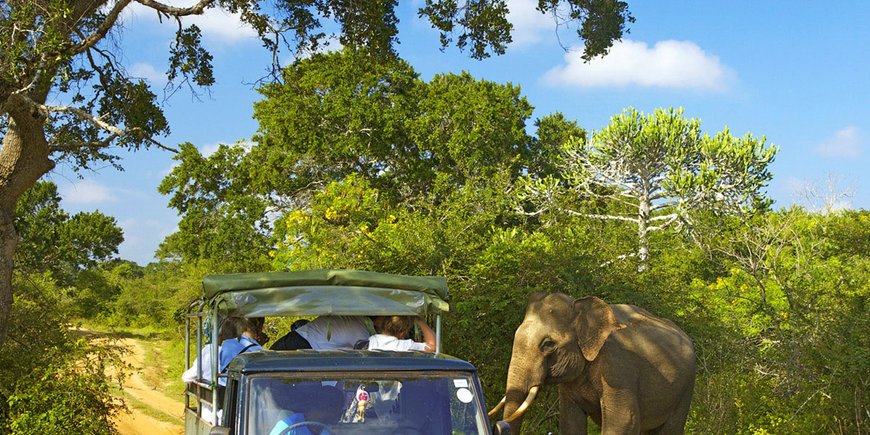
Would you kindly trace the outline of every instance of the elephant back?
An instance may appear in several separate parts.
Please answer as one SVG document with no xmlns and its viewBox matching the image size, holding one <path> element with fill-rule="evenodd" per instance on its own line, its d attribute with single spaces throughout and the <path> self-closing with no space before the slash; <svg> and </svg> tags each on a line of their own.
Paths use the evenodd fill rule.
<svg viewBox="0 0 870 435">
<path fill-rule="evenodd" d="M 638 306 L 626 304 L 610 304 L 611 308 L 614 313 L 617 322 L 621 325 L 627 326 L 639 322 L 650 322 L 660 327 L 667 329 L 674 329 L 682 332 L 678 326 L 668 319 L 655 316 L 648 311 Z"/>
<path fill-rule="evenodd" d="M 614 338 L 618 337 L 629 340 L 633 343 L 637 343 L 642 336 L 643 341 L 653 342 L 657 345 L 647 349 L 658 349 L 663 345 L 673 357 L 681 356 L 686 362 L 690 361 L 694 362 L 695 355 L 692 341 L 689 336 L 670 320 L 653 315 L 645 309 L 633 305 L 621 304 L 612 304 L 611 308 L 619 325 L 619 329 L 614 332 Z"/>
</svg>

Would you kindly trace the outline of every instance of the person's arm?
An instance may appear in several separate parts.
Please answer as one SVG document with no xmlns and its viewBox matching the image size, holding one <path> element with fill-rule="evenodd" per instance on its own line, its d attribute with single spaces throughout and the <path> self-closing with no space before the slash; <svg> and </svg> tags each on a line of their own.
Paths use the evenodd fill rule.
<svg viewBox="0 0 870 435">
<path fill-rule="evenodd" d="M 427 346 L 427 351 L 432 352 L 436 351 L 436 337 L 434 332 L 425 321 L 422 317 L 417 317 L 415 321 L 417 325 L 420 329 L 422 333 L 425 345 Z"/>
<path fill-rule="evenodd" d="M 192 366 L 187 369 L 182 375 L 182 380 L 188 383 L 193 382 L 198 380 L 198 366 L 202 363 L 202 374 L 203 378 L 207 378 L 210 371 L 209 367 L 210 367 L 211 354 L 209 345 L 207 345 L 200 351 L 200 356 L 193 361 Z"/>
</svg>

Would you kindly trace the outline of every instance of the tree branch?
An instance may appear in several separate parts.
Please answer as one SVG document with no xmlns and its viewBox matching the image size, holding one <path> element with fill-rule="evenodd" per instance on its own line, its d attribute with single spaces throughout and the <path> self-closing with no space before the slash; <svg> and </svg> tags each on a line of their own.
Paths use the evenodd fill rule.
<svg viewBox="0 0 870 435">
<path fill-rule="evenodd" d="M 623 261 L 628 259 L 629 258 L 635 257 L 638 255 L 635 253 L 632 253 L 628 254 L 621 255 L 611 260 L 607 261 L 599 265 L 600 268 L 603 268 L 612 264 L 618 261 Z"/>
<path fill-rule="evenodd" d="M 571 210 L 565 210 L 566 213 L 573 216 L 590 218 L 604 220 L 616 220 L 629 222 L 637 224 L 640 222 L 637 218 L 631 218 L 623 216 L 605 215 L 591 214 L 587 214 L 578 212 Z"/>
<path fill-rule="evenodd" d="M 666 218 L 670 218 L 668 221 L 660 225 L 652 227 L 648 227 L 646 231 L 659 231 L 664 229 L 669 226 L 679 218 L 679 214 L 675 214 L 657 217 L 649 220 Z"/>
<path fill-rule="evenodd" d="M 74 53 L 79 54 L 87 50 L 105 37 L 109 31 L 115 24 L 124 8 L 128 6 L 131 0 L 118 0 L 106 17 L 94 33 L 82 39 L 82 40 L 73 50 Z"/>
<path fill-rule="evenodd" d="M 47 116 L 50 112 L 61 113 L 71 113 L 81 120 L 89 123 L 110 133 L 116 137 L 131 136 L 135 134 L 136 129 L 129 131 L 103 121 L 101 116 L 95 116 L 84 110 L 75 107 L 65 106 L 55 106 L 37 105 L 40 111 Z M 142 137 L 142 139 L 162 149 L 175 153 L 179 153 L 178 150 L 164 145 L 150 137 Z M 101 143 L 107 143 L 104 141 Z"/>
<path fill-rule="evenodd" d="M 204 10 L 212 4 L 213 4 L 214 0 L 201 0 L 196 4 L 190 7 L 182 8 L 172 6 L 152 0 L 134 0 L 138 3 L 164 14 L 177 17 L 202 14 Z"/>
</svg>

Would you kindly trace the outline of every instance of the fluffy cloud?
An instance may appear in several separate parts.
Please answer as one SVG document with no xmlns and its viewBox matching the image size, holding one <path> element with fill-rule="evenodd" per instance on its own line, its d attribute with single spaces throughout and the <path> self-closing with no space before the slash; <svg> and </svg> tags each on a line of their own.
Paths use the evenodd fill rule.
<svg viewBox="0 0 870 435">
<path fill-rule="evenodd" d="M 837 131 L 834 135 L 823 143 L 816 147 L 816 153 L 824 157 L 837 158 L 856 158 L 861 156 L 863 149 L 863 141 L 858 128 L 854 126 L 850 126 Z"/>
<path fill-rule="evenodd" d="M 230 14 L 219 8 L 209 8 L 201 15 L 185 17 L 183 21 L 184 25 L 196 24 L 202 31 L 204 37 L 216 40 L 225 43 L 232 43 L 257 39 L 256 32 L 248 25 L 242 22 L 239 14 Z M 150 8 L 134 2 L 131 6 L 125 9 L 124 14 L 125 20 L 131 23 L 148 23 L 153 24 L 158 22 L 156 13 Z M 197 2 L 191 0 L 185 1 L 173 1 L 169 3 L 177 7 L 191 6 Z M 174 30 L 174 27 L 167 27 Z"/>
<path fill-rule="evenodd" d="M 116 199 L 109 188 L 100 184 L 91 181 L 85 180 L 84 181 L 61 188 L 61 196 L 65 202 L 73 204 L 98 204 L 113 201 Z"/>
<path fill-rule="evenodd" d="M 518 47 L 528 46 L 540 42 L 543 38 L 544 32 L 555 32 L 556 28 L 556 23 L 552 15 L 548 14 L 543 14 L 535 8 L 538 4 L 537 0 L 508 0 L 507 4 L 509 11 L 507 18 L 513 25 L 512 36 L 513 41 L 511 45 Z"/>
<path fill-rule="evenodd" d="M 556 86 L 590 87 L 616 87 L 629 86 L 679 88 L 713 91 L 724 91 L 730 78 L 733 74 L 717 57 L 707 53 L 693 42 L 672 40 L 660 41 L 650 48 L 646 43 L 629 40 L 624 40 L 614 44 L 607 56 L 595 59 L 588 63 L 583 62 L 580 50 L 573 50 L 565 54 L 565 65 L 551 69 L 543 78 L 546 83 Z"/>
<path fill-rule="evenodd" d="M 162 85 L 167 82 L 167 77 L 165 73 L 156 71 L 153 65 L 146 63 L 136 63 L 129 68 L 129 72 L 133 77 L 145 79 L 147 81 L 153 84 Z"/>
<path fill-rule="evenodd" d="M 202 31 L 204 36 L 218 39 L 224 42 L 234 42 L 246 40 L 254 40 L 257 36 L 255 31 L 249 26 L 241 21 L 240 14 L 229 14 L 218 8 L 210 9 L 201 16 L 194 16 L 190 17 L 190 22 L 197 25 Z"/>
</svg>

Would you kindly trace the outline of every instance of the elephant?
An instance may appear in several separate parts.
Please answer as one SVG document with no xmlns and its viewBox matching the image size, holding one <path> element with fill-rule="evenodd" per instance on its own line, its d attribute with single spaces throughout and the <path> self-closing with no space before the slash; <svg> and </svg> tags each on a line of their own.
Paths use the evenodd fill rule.
<svg viewBox="0 0 870 435">
<path fill-rule="evenodd" d="M 494 415 L 500 408 L 504 408 L 504 420 L 511 424 L 511 434 L 520 434 L 524 414 L 543 385 L 557 384 L 559 393 L 560 432 L 564 435 L 587 434 L 587 416 L 601 426 L 601 434 L 683 434 L 695 382 L 696 358 L 691 338 L 669 320 L 654 316 L 644 309 L 631 305 L 609 304 L 594 296 L 577 299 L 562 293 L 537 293 L 530 296 L 523 321 L 516 330 L 507 378 L 505 398 L 489 414 Z"/>
</svg>

